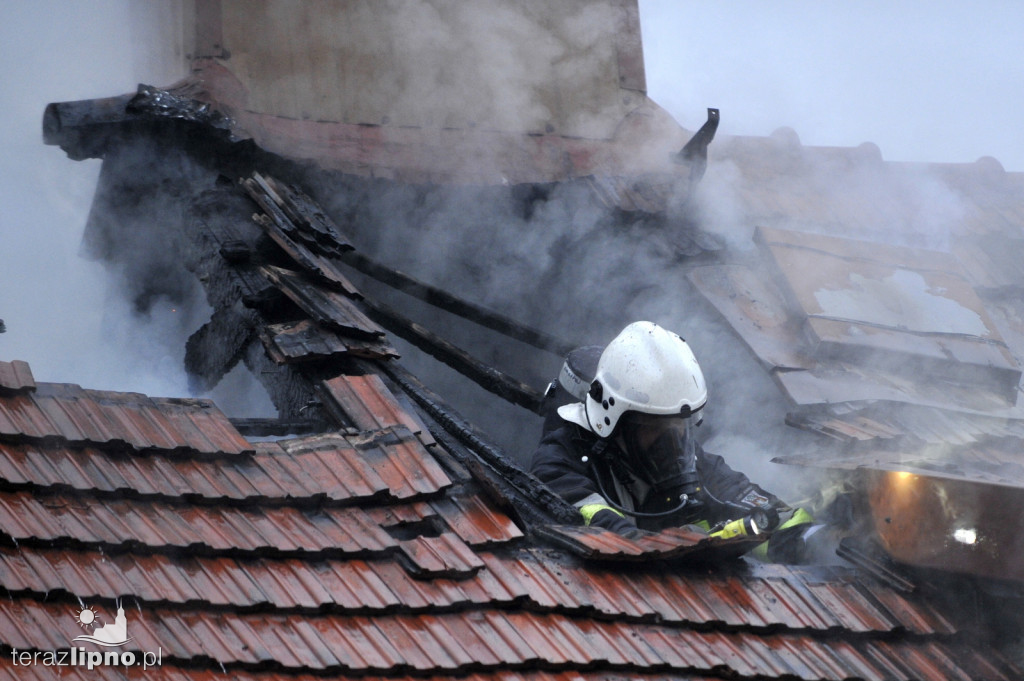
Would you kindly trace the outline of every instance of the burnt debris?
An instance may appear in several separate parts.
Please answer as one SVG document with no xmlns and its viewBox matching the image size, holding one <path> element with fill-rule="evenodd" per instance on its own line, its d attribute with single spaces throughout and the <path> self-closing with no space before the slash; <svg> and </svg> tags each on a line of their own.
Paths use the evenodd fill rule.
<svg viewBox="0 0 1024 681">
<path fill-rule="evenodd" d="M 718 109 L 708 108 L 706 121 L 698 131 L 687 142 L 679 152 L 672 157 L 675 162 L 690 166 L 690 181 L 691 187 L 700 182 L 706 171 L 708 155 L 708 148 L 715 136 L 720 120 L 720 113 Z"/>
</svg>

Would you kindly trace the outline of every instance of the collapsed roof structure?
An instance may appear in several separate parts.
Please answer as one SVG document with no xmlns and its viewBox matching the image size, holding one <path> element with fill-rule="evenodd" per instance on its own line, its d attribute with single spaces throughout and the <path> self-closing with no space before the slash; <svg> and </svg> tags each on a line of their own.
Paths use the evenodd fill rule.
<svg viewBox="0 0 1024 681">
<path fill-rule="evenodd" d="M 3 669 L 13 678 L 52 678 L 46 655 L 75 650 L 89 613 L 124 611 L 132 638 L 124 649 L 178 678 L 607 679 L 1015 679 L 1019 671 L 987 629 L 992 611 L 964 609 L 935 586 L 948 580 L 982 598 L 977 579 L 1011 597 L 1022 578 L 1014 532 L 1024 480 L 1016 460 L 1023 428 L 1017 398 L 1024 334 L 1019 307 L 1022 179 L 989 159 L 968 166 L 910 166 L 883 162 L 876 148 L 810 149 L 787 130 L 767 138 L 714 138 L 718 111 L 691 135 L 646 98 L 635 1 L 500 3 L 374 3 L 201 0 L 184 6 L 191 76 L 179 84 L 106 99 L 52 104 L 44 114 L 44 137 L 74 158 L 103 157 L 102 175 L 84 238 L 92 252 L 124 268 L 134 302 L 142 309 L 161 297 L 185 300 L 197 281 L 213 313 L 187 340 L 186 365 L 200 393 L 241 363 L 258 379 L 280 413 L 277 419 L 228 418 L 209 399 L 152 397 L 36 381 L 25 362 L 0 361 L 0 581 L 10 597 L 0 606 Z M 577 513 L 529 475 L 515 441 L 533 441 L 542 386 L 566 350 L 631 322 L 627 315 L 688 319 L 695 347 L 728 346 L 728 359 L 701 356 L 725 395 L 736 390 L 736 374 L 761 375 L 771 400 L 736 398 L 744 419 L 773 433 L 763 452 L 794 464 L 847 471 L 874 543 L 846 547 L 849 563 L 811 566 L 764 565 L 737 559 L 750 540 L 711 540 L 680 527 L 635 540 L 580 526 Z M 433 372 L 420 350 L 467 374 L 474 387 Z M 515 55 L 492 82 L 480 64 L 497 54 Z M 117 679 L 142 671 L 112 666 L 89 671 Z M 718 433 L 739 420 L 724 411 Z"/>
</svg>

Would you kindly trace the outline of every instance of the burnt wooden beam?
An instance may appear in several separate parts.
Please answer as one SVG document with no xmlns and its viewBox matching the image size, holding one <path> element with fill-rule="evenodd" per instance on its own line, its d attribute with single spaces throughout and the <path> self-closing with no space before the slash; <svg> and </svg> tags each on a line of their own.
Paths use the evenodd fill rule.
<svg viewBox="0 0 1024 681">
<path fill-rule="evenodd" d="M 500 314 L 452 295 L 443 290 L 420 281 L 400 271 L 389 268 L 355 251 L 348 251 L 341 256 L 342 261 L 366 275 L 400 291 L 434 306 L 533 347 L 563 356 L 578 346 L 518 322 Z"/>
<path fill-rule="evenodd" d="M 259 267 L 262 274 L 308 315 L 318 323 L 347 335 L 368 339 L 378 339 L 384 336 L 384 332 L 359 309 L 353 300 L 338 292 L 324 289 L 308 279 L 300 273 L 269 265 Z"/>
<path fill-rule="evenodd" d="M 89 158 L 100 158 L 105 154 L 110 138 L 115 137 L 121 124 L 137 117 L 126 110 L 127 105 L 135 95 L 131 93 L 107 98 L 51 103 L 44 110 L 42 125 L 44 144 L 58 146 L 73 160 L 83 160 Z"/>
<path fill-rule="evenodd" d="M 304 244 L 310 248 L 323 254 L 335 257 L 354 247 L 312 199 L 297 190 L 258 173 L 253 173 L 251 177 L 240 180 L 240 184 L 250 197 L 289 238 Z"/>
<path fill-rule="evenodd" d="M 204 393 L 214 388 L 229 371 L 236 365 L 243 355 L 247 346 L 254 336 L 255 329 L 246 315 L 232 307 L 214 309 L 210 320 L 188 338 L 186 342 L 184 365 L 188 373 L 190 390 L 196 393 Z"/>
<path fill-rule="evenodd" d="M 389 268 L 353 250 L 351 243 L 312 199 L 296 189 L 267 176 L 254 173 L 251 177 L 241 180 L 241 186 L 266 215 L 253 218 L 280 247 L 301 267 L 319 280 L 336 289 L 345 291 L 354 296 L 359 295 L 340 271 L 336 269 L 328 256 L 335 257 L 357 270 L 393 288 L 479 325 L 536 348 L 564 356 L 577 346 L 425 283 L 397 270 Z"/>
<path fill-rule="evenodd" d="M 340 291 L 353 298 L 362 298 L 363 296 L 333 262 L 322 256 L 313 252 L 300 242 L 293 239 L 271 218 L 266 215 L 254 214 L 253 221 L 264 229 L 267 235 L 298 265 L 320 283 L 334 290 Z"/>
<path fill-rule="evenodd" d="M 259 330 L 265 348 L 272 359 L 279 364 L 317 361 L 349 355 L 374 359 L 397 358 L 399 353 L 384 339 L 361 339 L 345 337 L 308 319 L 280 324 L 269 325 Z"/>
<path fill-rule="evenodd" d="M 476 359 L 461 349 L 381 303 L 367 300 L 363 304 L 370 316 L 392 333 L 404 339 L 431 356 L 449 366 L 484 389 L 512 403 L 525 408 L 534 413 L 540 414 L 543 395 L 529 386 Z"/>
<path fill-rule="evenodd" d="M 324 430 L 339 426 L 325 410 L 313 386 L 313 379 L 297 365 L 277 365 L 266 353 L 261 343 L 253 342 L 248 345 L 243 360 L 245 365 L 266 390 L 281 419 L 290 420 L 312 421 L 321 424 L 320 429 Z"/>
<path fill-rule="evenodd" d="M 229 418 L 230 423 L 245 437 L 280 437 L 321 432 L 323 426 L 322 422 L 302 419 L 256 418 Z"/>
<path fill-rule="evenodd" d="M 336 254 L 354 249 L 350 241 L 315 201 L 293 186 L 282 183 L 271 177 L 265 177 L 265 183 L 280 197 L 282 209 L 294 224 L 300 227 L 305 236 L 332 254 Z"/>
<path fill-rule="evenodd" d="M 462 464 L 472 472 L 485 491 L 510 512 L 532 527 L 554 523 L 572 525 L 582 524 L 582 517 L 577 510 L 529 472 L 520 467 L 444 400 L 397 363 L 392 361 L 373 362 L 371 371 L 380 370 L 410 397 L 427 417 L 441 428 L 444 432 L 431 431 L 438 442 Z"/>
</svg>

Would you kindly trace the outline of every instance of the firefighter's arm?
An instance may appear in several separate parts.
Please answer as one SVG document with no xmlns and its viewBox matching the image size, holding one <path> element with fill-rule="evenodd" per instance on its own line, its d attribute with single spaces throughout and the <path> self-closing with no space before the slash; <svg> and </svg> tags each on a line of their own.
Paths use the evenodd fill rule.
<svg viewBox="0 0 1024 681">
<path fill-rule="evenodd" d="M 600 527 L 624 534 L 629 534 L 636 530 L 635 522 L 610 506 L 598 491 L 595 484 L 587 474 L 586 467 L 588 463 L 564 446 L 557 437 L 548 436 L 544 438 L 533 456 L 531 464 L 531 471 L 540 481 L 545 483 L 557 494 L 578 509 L 585 525 Z"/>
<path fill-rule="evenodd" d="M 754 483 L 744 474 L 731 468 L 721 456 L 709 453 L 699 448 L 697 458 L 698 473 L 703 484 L 715 499 L 732 506 L 737 505 L 753 509 L 757 507 L 767 507 L 781 511 L 787 507 L 779 498 Z"/>
</svg>

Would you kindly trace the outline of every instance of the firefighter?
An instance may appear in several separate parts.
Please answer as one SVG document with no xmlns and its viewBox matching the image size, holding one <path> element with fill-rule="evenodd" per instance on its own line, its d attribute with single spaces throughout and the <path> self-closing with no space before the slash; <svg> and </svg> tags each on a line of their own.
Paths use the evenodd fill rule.
<svg viewBox="0 0 1024 681">
<path fill-rule="evenodd" d="M 712 532 L 725 521 L 754 517 L 770 527 L 756 528 L 759 533 L 777 526 L 771 544 L 761 551 L 771 560 L 799 561 L 799 539 L 812 520 L 807 512 L 792 509 L 732 468 L 719 456 L 703 451 L 694 434 L 708 396 L 702 371 L 689 345 L 679 336 L 651 322 L 630 323 L 599 355 L 592 375 L 595 352 L 592 346 L 568 357 L 558 384 L 579 400 L 557 407 L 556 385 L 548 389 L 559 420 L 556 426 L 546 419 L 544 433 L 531 461 L 531 472 L 579 510 L 585 524 L 632 536 L 673 526 L 695 525 Z"/>
</svg>

